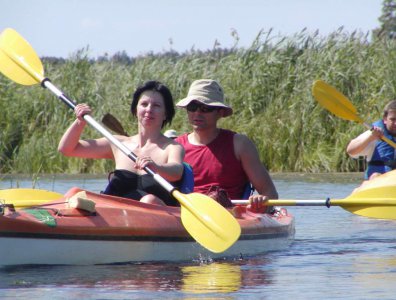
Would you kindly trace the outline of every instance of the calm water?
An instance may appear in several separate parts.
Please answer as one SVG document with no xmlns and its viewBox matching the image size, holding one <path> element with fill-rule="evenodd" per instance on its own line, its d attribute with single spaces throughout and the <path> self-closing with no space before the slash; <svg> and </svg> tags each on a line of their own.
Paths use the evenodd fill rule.
<svg viewBox="0 0 396 300">
<path fill-rule="evenodd" d="M 122 265 L 96 266 L 52 266 L 0 268 L 0 299 L 26 298 L 53 299 L 215 299 L 348 299 L 396 299 L 396 221 L 377 220 L 360 217 L 345 211 L 338 207 L 290 207 L 289 210 L 296 216 L 296 233 L 295 240 L 289 248 L 280 251 L 242 260 L 227 261 L 153 264 L 149 263 Z M 341 178 L 327 175 L 274 175 L 276 185 L 282 199 L 324 199 L 328 197 L 340 199 L 347 197 L 360 181 L 359 177 L 344 174 Z M 95 191 L 100 191 L 107 182 L 102 179 L 40 180 L 35 187 L 64 192 L 70 187 L 75 185 Z M 0 188 L 21 187 L 33 187 L 29 180 L 8 181 L 4 180 L 0 182 Z"/>
</svg>

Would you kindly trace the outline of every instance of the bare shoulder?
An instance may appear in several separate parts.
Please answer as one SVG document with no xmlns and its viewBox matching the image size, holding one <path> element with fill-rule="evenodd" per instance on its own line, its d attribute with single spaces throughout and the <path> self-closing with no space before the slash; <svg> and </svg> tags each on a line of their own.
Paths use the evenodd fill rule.
<svg viewBox="0 0 396 300">
<path fill-rule="evenodd" d="M 254 144 L 249 137 L 244 134 L 236 133 L 234 136 L 234 146 L 237 148 L 243 149 L 247 149 L 251 147 L 255 148 Z"/>
<path fill-rule="evenodd" d="M 179 143 L 172 139 L 169 139 L 170 141 L 168 146 L 179 151 L 182 151 L 184 154 L 184 147 Z"/>
<path fill-rule="evenodd" d="M 257 151 L 255 146 L 251 139 L 244 134 L 242 134 L 238 133 L 234 135 L 234 149 L 236 157 L 240 160 L 242 160 L 245 158 L 249 157 L 253 157 L 256 155 Z"/>
<path fill-rule="evenodd" d="M 250 141 L 250 140 L 247 136 L 247 135 L 240 133 L 236 133 L 234 136 L 234 140 L 241 141 Z"/>
<path fill-rule="evenodd" d="M 166 144 L 164 144 L 163 148 L 168 155 L 168 162 L 171 161 L 182 163 L 183 159 L 185 155 L 185 151 L 183 146 L 172 139 L 164 137 L 167 139 Z"/>
</svg>

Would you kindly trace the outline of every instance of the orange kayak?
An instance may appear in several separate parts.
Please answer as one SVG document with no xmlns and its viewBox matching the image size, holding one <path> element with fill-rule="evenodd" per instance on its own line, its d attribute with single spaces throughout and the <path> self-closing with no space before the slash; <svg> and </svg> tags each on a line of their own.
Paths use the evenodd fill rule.
<svg viewBox="0 0 396 300">
<path fill-rule="evenodd" d="M 0 217 L 0 255 L 2 259 L 0 265 L 49 264 L 85 265 L 153 261 L 183 261 L 221 258 L 226 257 L 244 257 L 281 249 L 287 247 L 294 237 L 294 218 L 283 208 L 278 208 L 271 214 L 261 214 L 248 211 L 244 205 L 239 207 L 238 221 L 242 229 L 242 233 L 238 241 L 223 253 L 211 253 L 193 240 L 182 225 L 180 217 L 180 208 L 147 204 L 132 200 L 85 191 L 78 188 L 72 188 L 62 198 L 40 205 L 18 210 L 3 207 L 3 213 Z M 82 191 L 94 204 L 94 210 L 70 207 L 69 198 Z"/>
</svg>

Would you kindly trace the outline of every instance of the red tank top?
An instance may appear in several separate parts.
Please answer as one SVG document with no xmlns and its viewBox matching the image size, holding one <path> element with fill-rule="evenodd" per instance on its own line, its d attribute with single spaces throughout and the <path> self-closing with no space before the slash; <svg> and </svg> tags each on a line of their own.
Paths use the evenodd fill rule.
<svg viewBox="0 0 396 300">
<path fill-rule="evenodd" d="M 226 190 L 231 199 L 240 199 L 249 180 L 243 169 L 240 161 L 235 156 L 233 139 L 234 139 L 235 132 L 223 129 L 221 129 L 219 135 L 212 142 L 207 145 L 193 145 L 188 142 L 188 134 L 183 134 L 176 139 L 185 149 L 185 156 L 184 160 L 192 166 L 194 177 L 194 192 L 207 193 L 211 186 L 219 186 Z"/>
</svg>

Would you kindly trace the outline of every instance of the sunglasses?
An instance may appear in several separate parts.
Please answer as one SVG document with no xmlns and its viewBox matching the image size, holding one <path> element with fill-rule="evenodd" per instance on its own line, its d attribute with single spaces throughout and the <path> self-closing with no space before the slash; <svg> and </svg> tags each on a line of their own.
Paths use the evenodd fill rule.
<svg viewBox="0 0 396 300">
<path fill-rule="evenodd" d="M 188 112 L 195 112 L 199 109 L 200 112 L 203 113 L 209 113 L 219 109 L 219 107 L 208 106 L 206 105 L 200 104 L 196 102 L 192 102 L 188 104 L 186 108 Z"/>
</svg>

